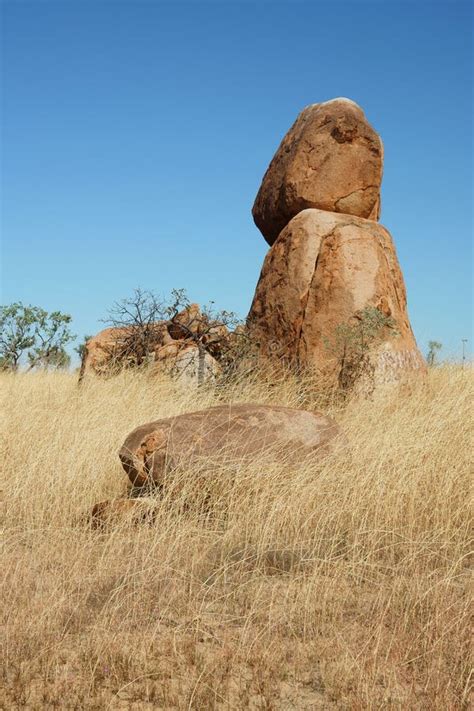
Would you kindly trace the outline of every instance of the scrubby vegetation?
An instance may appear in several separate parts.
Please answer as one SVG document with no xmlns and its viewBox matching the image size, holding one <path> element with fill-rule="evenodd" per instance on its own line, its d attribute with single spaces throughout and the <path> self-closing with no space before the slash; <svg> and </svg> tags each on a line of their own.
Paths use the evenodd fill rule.
<svg viewBox="0 0 474 711">
<path fill-rule="evenodd" d="M 370 399 L 335 399 L 320 383 L 288 374 L 283 377 L 252 374 L 219 388 L 183 389 L 176 381 L 151 379 L 141 372 L 127 371 L 109 379 L 89 378 L 78 388 L 76 375 L 63 372 L 0 373 L 3 403 L 2 485 L 3 573 L 1 582 L 2 708 L 119 709 L 189 708 L 194 709 L 468 709 L 469 697 L 469 583 L 470 517 L 469 513 L 472 376 L 470 368 L 443 366 L 429 371 L 427 382 L 374 393 Z M 326 411 L 345 429 L 349 445 L 304 469 L 264 468 L 257 462 L 240 470 L 213 472 L 204 507 L 191 470 L 174 498 L 163 499 L 154 525 L 94 531 L 87 524 L 87 515 L 95 501 L 123 495 L 127 481 L 116 454 L 126 435 L 139 423 L 211 405 L 221 401 L 277 403 Z"/>
<path fill-rule="evenodd" d="M 17 371 L 22 363 L 30 370 L 42 368 L 53 369 L 69 367 L 70 357 L 66 349 L 67 345 L 76 338 L 70 331 L 71 316 L 57 311 L 49 313 L 45 310 L 37 306 L 25 305 L 20 302 L 0 306 L 0 370 Z"/>
</svg>

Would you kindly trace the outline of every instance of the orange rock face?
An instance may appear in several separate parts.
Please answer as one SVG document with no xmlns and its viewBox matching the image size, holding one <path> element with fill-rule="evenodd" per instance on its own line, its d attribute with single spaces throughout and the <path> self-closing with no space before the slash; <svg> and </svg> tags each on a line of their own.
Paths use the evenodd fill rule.
<svg viewBox="0 0 474 711">
<path fill-rule="evenodd" d="M 374 307 L 393 322 L 394 328 L 385 329 L 374 353 L 374 360 L 379 378 L 391 381 L 407 370 L 425 370 L 424 362 L 418 350 L 408 317 L 404 282 L 391 236 L 383 226 L 371 220 L 308 208 L 294 217 L 280 235 L 266 256 L 248 319 L 263 356 L 286 359 L 301 366 L 323 368 L 335 363 L 334 338 L 340 325 L 354 323 L 354 318 L 367 307 Z"/>
<path fill-rule="evenodd" d="M 94 336 L 88 339 L 85 345 L 84 350 L 81 367 L 81 376 L 90 371 L 99 374 L 106 370 L 115 351 L 118 342 L 127 335 L 130 329 L 111 327 L 103 330 Z"/>
<path fill-rule="evenodd" d="M 203 326 L 203 318 L 199 304 L 193 303 L 176 315 L 168 324 L 168 331 L 172 339 L 177 340 L 181 340 L 189 338 L 191 334 L 200 334 Z"/>
<path fill-rule="evenodd" d="M 256 224 L 269 244 L 273 244 L 280 232 L 296 214 L 307 208 L 316 208 L 378 220 L 380 212 L 380 190 L 383 168 L 383 146 L 379 136 L 366 120 L 364 113 L 358 105 L 347 99 L 335 99 L 324 103 L 311 105 L 304 109 L 283 139 L 264 177 L 253 207 L 252 213 Z"/>
<path fill-rule="evenodd" d="M 283 407 L 247 404 L 221 406 L 151 422 L 135 429 L 126 439 L 119 453 L 122 464 L 133 485 L 138 488 L 149 484 L 162 485 L 166 480 L 167 473 L 180 466 L 191 469 L 204 462 L 206 468 L 247 460 L 251 461 L 256 457 L 268 457 L 276 461 L 302 460 L 320 450 L 324 451 L 341 431 L 335 422 L 322 414 Z"/>
<path fill-rule="evenodd" d="M 81 367 L 81 377 L 88 372 L 92 372 L 99 375 L 107 371 L 111 363 L 120 351 L 122 345 L 133 332 L 133 327 L 128 328 L 110 327 L 101 331 L 86 341 Z M 155 326 L 156 348 L 158 348 L 171 340 L 168 334 L 165 322 L 157 322 Z"/>
</svg>

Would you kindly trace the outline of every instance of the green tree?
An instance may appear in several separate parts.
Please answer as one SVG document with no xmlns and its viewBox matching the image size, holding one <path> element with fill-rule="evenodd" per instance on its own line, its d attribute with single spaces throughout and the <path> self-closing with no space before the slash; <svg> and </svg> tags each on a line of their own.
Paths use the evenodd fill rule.
<svg viewBox="0 0 474 711">
<path fill-rule="evenodd" d="M 429 367 L 433 367 L 436 363 L 437 355 L 439 351 L 440 351 L 442 347 L 442 343 L 437 341 L 431 340 L 428 344 L 427 363 Z"/>
<path fill-rule="evenodd" d="M 38 367 L 49 368 L 62 368 L 69 366 L 70 358 L 65 349 L 66 345 L 75 338 L 69 330 L 71 317 L 58 311 L 49 313 L 41 308 L 16 302 L 12 304 L 0 306 L 0 366 L 5 370 L 17 371 L 22 363 L 28 366 L 28 370 Z"/>
</svg>

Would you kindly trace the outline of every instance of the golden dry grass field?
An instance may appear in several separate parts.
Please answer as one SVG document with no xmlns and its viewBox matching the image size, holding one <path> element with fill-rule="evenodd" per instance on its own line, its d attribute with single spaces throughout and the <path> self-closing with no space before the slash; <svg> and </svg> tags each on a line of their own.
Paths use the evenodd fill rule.
<svg viewBox="0 0 474 711">
<path fill-rule="evenodd" d="M 255 377 L 226 390 L 187 390 L 131 372 L 106 380 L 89 379 L 79 389 L 76 375 L 64 373 L 2 374 L 2 526 L 1 626 L 2 666 L 0 708 L 5 709 L 368 709 L 438 710 L 470 708 L 470 560 L 471 538 L 472 370 L 448 366 L 431 369 L 426 384 L 338 404 L 313 385 L 288 377 L 272 383 Z M 214 472 L 206 507 L 202 505 L 193 470 L 185 474 L 178 495 L 165 495 L 153 526 L 118 525 L 105 531 L 91 530 L 86 517 L 94 502 L 124 495 L 128 484 L 116 454 L 125 437 L 137 424 L 210 405 L 220 401 L 275 403 L 328 411 L 345 431 L 350 444 L 302 469 L 258 464 Z"/>
</svg>

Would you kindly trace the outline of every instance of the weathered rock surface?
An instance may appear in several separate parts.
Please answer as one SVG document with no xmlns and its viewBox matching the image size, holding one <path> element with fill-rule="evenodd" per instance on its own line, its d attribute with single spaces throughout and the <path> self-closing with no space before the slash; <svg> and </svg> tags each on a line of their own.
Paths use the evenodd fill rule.
<svg viewBox="0 0 474 711">
<path fill-rule="evenodd" d="M 204 348 L 200 349 L 196 344 L 185 341 L 174 341 L 163 346 L 155 352 L 156 369 L 169 373 L 172 377 L 176 377 L 180 381 L 187 384 L 196 384 L 211 380 L 217 377 L 221 370 L 220 365 Z"/>
<path fill-rule="evenodd" d="M 269 244 L 273 244 L 280 232 L 296 214 L 307 208 L 315 208 L 378 220 L 380 212 L 380 190 L 383 168 L 383 146 L 380 138 L 368 122 L 361 108 L 349 99 L 335 99 L 323 103 L 310 105 L 304 109 L 283 139 L 265 174 L 254 204 L 252 212 L 256 224 Z"/>
<path fill-rule="evenodd" d="M 123 328 L 115 328 L 111 327 L 103 330 L 94 336 L 88 339 L 84 346 L 84 350 L 81 367 L 81 376 L 90 371 L 100 374 L 107 366 L 118 341 L 127 333 L 127 329 Z"/>
<path fill-rule="evenodd" d="M 275 460 L 301 461 L 308 457 L 326 450 L 341 431 L 333 420 L 321 414 L 283 407 L 248 404 L 237 404 L 220 406 L 156 421 L 138 427 L 127 437 L 119 453 L 122 464 L 134 487 L 142 487 L 150 484 L 161 485 L 165 482 L 167 472 L 179 466 L 190 468 L 203 461 L 209 466 L 252 459 L 256 457 L 269 457 Z"/>
<path fill-rule="evenodd" d="M 81 367 L 81 377 L 88 372 L 92 372 L 100 375 L 108 371 L 112 362 L 116 359 L 122 359 L 124 351 L 128 340 L 133 337 L 135 330 L 131 327 L 111 327 L 103 330 L 94 336 L 88 339 L 85 344 Z M 165 322 L 156 322 L 154 330 L 153 337 L 150 341 L 150 348 L 153 350 L 172 340 L 168 334 Z"/>
<path fill-rule="evenodd" d="M 248 322 L 264 356 L 272 358 L 284 358 L 301 366 L 322 368 L 333 363 L 335 357 L 331 347 L 338 325 L 350 323 L 357 313 L 367 307 L 373 307 L 394 321 L 395 330 L 386 329 L 374 355 L 378 379 L 396 380 L 405 370 L 424 369 L 424 362 L 418 350 L 408 317 L 405 287 L 392 239 L 388 231 L 378 223 L 353 216 L 308 208 L 292 219 L 267 254 L 262 270 L 248 318 Z"/>
</svg>

